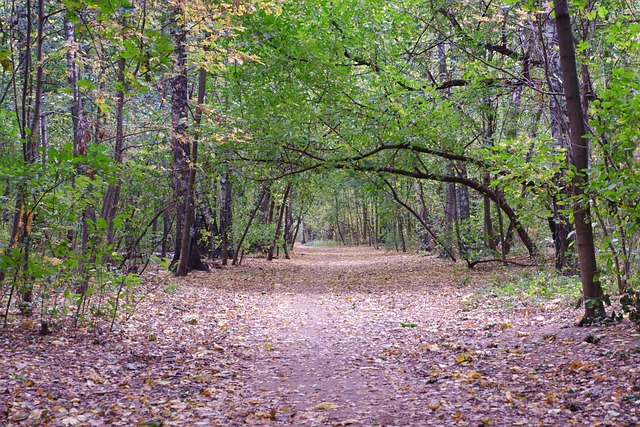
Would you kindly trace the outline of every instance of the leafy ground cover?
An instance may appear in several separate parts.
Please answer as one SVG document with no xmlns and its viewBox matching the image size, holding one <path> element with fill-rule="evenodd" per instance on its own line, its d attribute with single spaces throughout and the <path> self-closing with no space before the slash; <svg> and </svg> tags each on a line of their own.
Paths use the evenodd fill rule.
<svg viewBox="0 0 640 427">
<path fill-rule="evenodd" d="M 626 320 L 616 325 L 581 328 L 575 326 L 582 312 L 575 310 L 562 298 L 530 299 L 511 293 L 490 291 L 522 269 L 492 265 L 475 272 L 436 258 L 385 252 L 368 248 L 298 247 L 292 260 L 246 259 L 242 267 L 216 268 L 210 273 L 195 273 L 183 279 L 151 276 L 145 281 L 149 293 L 135 316 L 112 333 L 57 327 L 51 335 L 39 336 L 37 327 L 27 321 L 18 328 L 3 330 L 0 337 L 0 425 L 100 426 L 105 425 L 223 425 L 388 426 L 571 425 L 634 426 L 640 424 L 640 332 Z"/>
</svg>

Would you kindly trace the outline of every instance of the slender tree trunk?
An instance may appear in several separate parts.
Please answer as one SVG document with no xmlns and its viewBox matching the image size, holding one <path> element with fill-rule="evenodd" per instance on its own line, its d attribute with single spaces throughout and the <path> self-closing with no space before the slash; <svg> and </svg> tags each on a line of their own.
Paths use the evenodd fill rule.
<svg viewBox="0 0 640 427">
<path fill-rule="evenodd" d="M 189 265 L 192 258 L 197 257 L 199 262 L 200 254 L 191 253 L 198 250 L 197 244 L 194 240 L 196 235 L 194 224 L 195 204 L 196 169 L 198 157 L 198 143 L 200 131 L 200 125 L 206 89 L 207 72 L 204 68 L 200 68 L 199 73 L 198 85 L 197 104 L 194 119 L 195 134 L 191 146 L 191 151 L 188 164 L 189 172 L 187 187 L 186 202 L 180 258 L 176 272 L 176 276 L 186 276 L 189 267 L 195 267 Z"/>
<path fill-rule="evenodd" d="M 161 245 L 161 257 L 163 258 L 167 257 L 169 244 L 168 239 L 170 232 L 171 227 L 170 214 L 166 211 L 163 216 L 163 235 Z"/>
<path fill-rule="evenodd" d="M 117 80 L 121 87 L 117 92 L 116 97 L 116 131 L 114 151 L 114 161 L 122 164 L 124 144 L 124 118 L 125 90 L 125 72 L 126 62 L 125 58 L 120 58 L 118 62 L 118 75 Z M 103 203 L 102 212 L 101 216 L 107 223 L 107 233 L 106 237 L 108 245 L 113 245 L 115 237 L 114 222 L 120 197 L 121 185 L 119 181 L 118 183 L 109 185 Z"/>
<path fill-rule="evenodd" d="M 74 156 L 86 156 L 87 146 L 91 137 L 87 120 L 84 111 L 80 89 L 78 83 L 80 76 L 80 71 L 77 62 L 79 46 L 76 40 L 75 27 L 73 23 L 65 18 L 64 22 L 67 44 L 67 52 L 66 56 L 68 79 L 68 84 L 73 94 L 73 101 L 71 107 L 71 114 L 73 130 L 73 148 Z M 80 221 L 81 231 L 81 247 L 82 253 L 86 256 L 90 251 L 88 245 L 89 241 L 89 219 L 94 219 L 95 215 L 93 207 L 89 206 L 83 210 Z M 78 268 L 79 282 L 76 289 L 76 293 L 85 296 L 88 286 L 89 279 L 87 275 L 86 263 L 94 260 L 81 259 Z M 88 169 L 86 164 L 82 164 L 77 167 L 78 174 L 88 174 Z"/>
<path fill-rule="evenodd" d="M 264 199 L 268 192 L 267 187 L 263 186 L 260 194 L 257 201 L 256 205 L 249 218 L 247 224 L 239 241 L 233 258 L 232 265 L 238 265 L 238 257 L 241 252 L 244 241 L 249 231 L 253 221 L 262 206 L 263 199 Z"/>
<path fill-rule="evenodd" d="M 44 81 L 43 82 L 44 66 L 43 55 L 45 15 L 44 10 L 44 0 L 38 0 L 36 14 L 36 35 L 35 45 L 36 51 L 36 68 L 35 81 L 33 81 L 31 59 L 33 44 L 31 37 L 33 20 L 30 0 L 26 2 L 26 28 L 24 54 L 22 62 L 22 98 L 20 104 L 16 98 L 16 105 L 21 105 L 16 111 L 22 139 L 23 157 L 26 168 L 37 161 L 37 147 L 39 136 L 41 111 Z M 30 244 L 31 222 L 34 214 L 33 209 L 27 206 L 26 197 L 29 183 L 24 183 L 18 191 L 9 248 L 20 247 L 22 254 L 22 270 L 28 269 L 30 252 Z M 19 291 L 22 299 L 21 310 L 23 314 L 30 315 L 32 311 L 33 295 L 32 285 L 28 284 Z"/>
<path fill-rule="evenodd" d="M 457 215 L 457 205 L 455 193 L 456 187 L 454 183 L 445 183 L 445 225 L 446 243 L 448 251 L 453 251 L 453 245 L 455 234 L 455 227 Z"/>
<path fill-rule="evenodd" d="M 572 184 L 574 204 L 573 209 L 576 233 L 576 240 L 580 265 L 580 269 L 585 307 L 584 321 L 589 322 L 596 318 L 606 317 L 606 313 L 603 303 L 603 293 L 597 277 L 597 268 L 593 235 L 588 197 L 584 190 L 588 183 L 589 150 L 588 141 L 584 136 L 586 132 L 582 107 L 573 40 L 573 34 L 567 0 L 554 0 L 559 47 L 570 131 L 571 149 L 571 163 L 576 172 L 572 179 Z"/>
<path fill-rule="evenodd" d="M 575 274 L 576 265 L 572 255 L 573 249 L 571 234 L 573 229 L 568 218 L 562 211 L 567 208 L 562 204 L 571 197 L 571 186 L 567 183 L 562 174 L 558 174 L 554 179 L 554 187 L 558 189 L 558 193 L 552 196 L 552 217 L 549 221 L 549 225 L 554 242 L 555 252 L 555 264 L 557 271 L 566 274 Z M 550 18 L 545 19 L 543 28 L 544 34 L 542 40 L 547 42 L 540 47 L 541 54 L 545 60 L 545 70 L 550 91 L 557 94 L 564 92 L 560 56 L 558 51 L 552 48 L 558 41 L 558 33 L 554 20 Z M 566 152 L 565 164 L 569 164 L 570 141 L 569 130 L 565 116 L 566 103 L 560 95 L 551 95 L 549 99 L 549 110 L 551 121 L 551 132 L 553 139 L 553 148 L 558 152 Z"/>
<path fill-rule="evenodd" d="M 220 252 L 223 265 L 227 265 L 227 261 L 229 257 L 234 257 L 233 250 L 233 245 L 231 237 L 232 225 L 232 201 L 233 193 L 231 177 L 231 169 L 227 165 L 227 169 L 222 176 L 220 180 L 220 227 L 221 245 Z"/>
<path fill-rule="evenodd" d="M 346 245 L 346 242 L 341 225 L 340 214 L 339 206 L 340 204 L 338 196 L 338 195 L 337 191 L 334 196 L 335 208 L 335 221 L 336 229 L 342 245 Z"/>
<path fill-rule="evenodd" d="M 274 252 L 276 248 L 277 240 L 279 239 L 282 229 L 282 225 L 284 213 L 291 188 L 291 184 L 287 184 L 279 210 L 274 236 L 269 248 L 268 253 L 267 260 L 273 260 L 274 256 Z"/>
<path fill-rule="evenodd" d="M 189 233 L 189 230 L 184 230 L 185 218 L 187 207 L 188 182 L 189 174 L 188 157 L 191 151 L 189 136 L 187 132 L 188 100 L 186 41 L 187 33 L 183 23 L 179 20 L 184 14 L 182 7 L 178 5 L 172 9 L 173 15 L 170 24 L 170 31 L 174 41 L 173 62 L 174 76 L 170 79 L 171 89 L 171 119 L 172 130 L 170 140 L 172 155 L 172 178 L 174 198 L 176 210 L 176 231 L 174 245 L 174 256 L 171 264 L 175 266 L 179 259 L 182 251 L 183 233 Z"/>
<path fill-rule="evenodd" d="M 399 237 L 401 241 L 402 248 L 402 252 L 405 253 L 407 252 L 407 246 L 404 233 L 403 226 L 403 220 L 402 216 L 398 211 L 397 218 L 397 226 Z"/>
<path fill-rule="evenodd" d="M 495 251 L 497 248 L 491 213 L 491 199 L 485 195 L 483 198 L 483 224 L 485 240 L 485 244 L 490 250 Z M 488 98 L 485 104 L 486 104 L 487 112 L 483 116 L 483 131 L 485 139 L 487 145 L 492 146 L 494 142 L 494 136 L 496 124 L 494 108 L 494 103 Z M 483 178 L 483 183 L 486 187 L 490 187 L 491 183 L 491 176 L 488 171 L 484 171 L 482 176 Z M 511 112 L 512 108 L 508 111 Z"/>
</svg>

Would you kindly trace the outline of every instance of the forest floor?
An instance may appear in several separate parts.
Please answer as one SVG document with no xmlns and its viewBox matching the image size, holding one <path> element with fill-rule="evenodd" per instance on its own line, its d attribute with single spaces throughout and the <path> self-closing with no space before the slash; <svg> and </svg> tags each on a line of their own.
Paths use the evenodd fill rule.
<svg viewBox="0 0 640 427">
<path fill-rule="evenodd" d="M 111 333 L 85 329 L 60 328 L 41 338 L 30 324 L 0 331 L 0 426 L 35 425 L 209 426 L 270 425 L 334 426 L 533 426 L 640 426 L 640 331 L 627 321 L 609 326 L 582 328 L 575 326 L 582 313 L 563 300 L 531 301 L 512 296 L 507 298 L 475 292 L 489 283 L 508 279 L 517 268 L 491 265 L 477 271 L 440 259 L 364 248 L 304 247 L 297 247 L 292 260 L 245 259 L 242 266 L 218 268 L 209 273 L 194 273 L 183 279 L 150 274 L 144 283 L 148 294 L 132 318 Z"/>
</svg>

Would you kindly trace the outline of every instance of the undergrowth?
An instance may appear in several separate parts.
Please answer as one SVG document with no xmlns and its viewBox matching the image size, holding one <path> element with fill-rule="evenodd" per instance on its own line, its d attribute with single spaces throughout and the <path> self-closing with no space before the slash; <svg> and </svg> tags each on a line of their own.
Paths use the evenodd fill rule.
<svg viewBox="0 0 640 427">
<path fill-rule="evenodd" d="M 516 301 L 528 302 L 534 305 L 542 305 L 551 300 L 564 302 L 568 305 L 573 305 L 578 301 L 581 295 L 581 285 L 580 278 L 576 276 L 561 276 L 552 270 L 541 270 L 539 271 L 529 271 L 508 277 L 502 276 L 491 279 L 488 284 L 482 287 L 471 297 L 467 299 L 467 303 L 492 305 L 496 304 L 508 307 L 515 305 Z"/>
</svg>

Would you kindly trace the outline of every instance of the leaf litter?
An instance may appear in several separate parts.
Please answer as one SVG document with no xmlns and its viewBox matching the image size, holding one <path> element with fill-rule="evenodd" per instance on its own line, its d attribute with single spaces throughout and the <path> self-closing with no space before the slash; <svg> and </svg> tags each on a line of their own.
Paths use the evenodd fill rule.
<svg viewBox="0 0 640 427">
<path fill-rule="evenodd" d="M 494 274 L 509 275 L 512 267 L 462 273 L 462 267 L 436 258 L 386 252 L 367 248 L 300 247 L 292 260 L 245 259 L 245 265 L 170 279 L 176 292 L 166 292 L 151 286 L 136 315 L 114 333 L 99 334 L 96 330 L 61 328 L 46 337 L 38 336 L 34 326 L 4 330 L 0 336 L 0 425 L 109 426 L 303 425 L 308 426 L 409 426 L 554 425 L 635 426 L 640 424 L 640 332 L 629 322 L 586 329 L 575 327 L 582 313 L 560 303 L 538 306 L 514 298 L 509 306 L 484 303 L 471 295 Z"/>
</svg>

